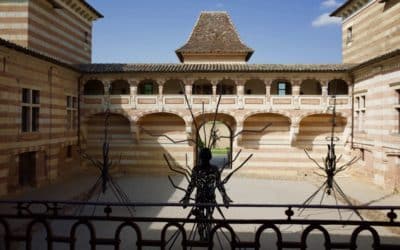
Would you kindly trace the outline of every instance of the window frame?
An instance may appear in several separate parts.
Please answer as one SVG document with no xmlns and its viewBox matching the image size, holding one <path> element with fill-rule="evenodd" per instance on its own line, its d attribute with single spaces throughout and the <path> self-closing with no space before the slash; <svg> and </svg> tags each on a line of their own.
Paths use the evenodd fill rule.
<svg viewBox="0 0 400 250">
<path fill-rule="evenodd" d="M 39 127 L 40 113 L 40 90 L 26 88 L 22 88 L 21 95 L 21 124 L 20 129 L 22 133 L 26 133 L 39 132 L 40 126 Z"/>
<path fill-rule="evenodd" d="M 78 111 L 77 104 L 77 97 L 72 95 L 67 95 L 66 98 L 66 129 L 69 130 L 76 130 L 77 128 L 77 109 Z"/>
</svg>

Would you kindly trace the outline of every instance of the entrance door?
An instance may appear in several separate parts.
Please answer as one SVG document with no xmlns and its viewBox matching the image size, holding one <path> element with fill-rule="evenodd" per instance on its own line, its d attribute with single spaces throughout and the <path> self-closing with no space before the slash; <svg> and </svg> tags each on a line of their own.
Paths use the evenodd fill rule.
<svg viewBox="0 0 400 250">
<path fill-rule="evenodd" d="M 22 186 L 33 186 L 35 185 L 36 169 L 36 152 L 27 152 L 19 155 L 19 185 Z"/>
</svg>

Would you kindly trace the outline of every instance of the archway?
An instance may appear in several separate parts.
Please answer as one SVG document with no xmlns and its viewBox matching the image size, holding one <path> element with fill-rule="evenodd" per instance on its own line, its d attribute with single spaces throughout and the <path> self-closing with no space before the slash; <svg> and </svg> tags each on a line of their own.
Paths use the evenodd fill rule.
<svg viewBox="0 0 400 250">
<path fill-rule="evenodd" d="M 84 95 L 104 95 L 104 86 L 102 82 L 98 80 L 88 80 L 84 86 Z"/>
<path fill-rule="evenodd" d="M 276 95 L 280 96 L 291 95 L 292 93 L 292 87 L 290 82 L 285 80 L 276 80 L 272 83 L 270 91 L 271 96 L 272 95 Z"/>
<path fill-rule="evenodd" d="M 199 79 L 194 82 L 192 89 L 192 94 L 195 95 L 211 95 L 212 93 L 212 86 L 211 82 L 205 79 Z"/>
<path fill-rule="evenodd" d="M 134 135 L 131 131 L 130 121 L 122 115 L 118 114 L 111 114 L 109 120 L 108 135 L 110 146 L 109 154 L 111 159 L 115 162 L 114 166 L 117 166 L 123 170 L 125 170 L 129 167 L 133 166 L 135 161 L 135 157 L 131 152 L 135 152 L 134 145 Z M 86 153 L 95 158 L 101 161 L 102 153 L 102 145 L 104 138 L 104 125 L 105 113 L 98 113 L 100 114 L 95 114 L 89 117 L 85 124 L 87 133 L 86 138 Z M 86 164 L 90 167 L 95 167 L 88 163 Z"/>
<path fill-rule="evenodd" d="M 164 83 L 163 91 L 163 94 L 168 95 L 180 95 L 184 93 L 184 89 L 182 89 L 183 83 L 181 80 L 176 79 L 172 79 L 167 81 Z"/>
<path fill-rule="evenodd" d="M 220 95 L 220 94 L 225 95 L 236 95 L 236 85 L 234 81 L 230 79 L 225 79 L 221 81 L 220 81 L 217 86 L 217 94 Z"/>
<path fill-rule="evenodd" d="M 253 79 L 246 81 L 244 88 L 244 94 L 247 95 L 265 95 L 266 91 L 265 85 L 263 81 L 258 79 Z"/>
<path fill-rule="evenodd" d="M 130 93 L 130 86 L 128 82 L 124 80 L 115 80 L 117 81 L 113 81 L 111 84 L 110 94 L 113 95 L 129 95 Z"/>
<path fill-rule="evenodd" d="M 319 81 L 312 79 L 307 79 L 302 82 L 300 88 L 300 95 L 321 95 L 322 93 L 321 85 Z"/>
<path fill-rule="evenodd" d="M 343 80 L 339 79 L 335 79 L 331 81 L 330 81 L 328 85 L 328 95 L 348 95 L 348 84 Z"/>
<path fill-rule="evenodd" d="M 232 138 L 236 125 L 235 119 L 229 115 L 220 113 L 216 115 L 216 118 L 214 113 L 205 113 L 207 114 L 202 114 L 196 117 L 196 122 L 198 126 L 198 130 L 196 131 L 196 128 L 193 123 L 193 128 L 196 132 L 195 135 L 196 144 L 200 146 L 200 145 L 211 149 L 212 154 L 212 158 L 211 162 L 218 167 L 222 167 L 226 164 L 225 168 L 231 168 L 232 166 L 231 162 L 234 149 L 233 148 L 233 138 Z M 195 151 L 196 157 L 198 156 L 198 151 L 200 147 L 195 147 Z M 196 162 L 197 162 L 200 159 L 196 158 Z"/>
<path fill-rule="evenodd" d="M 297 143 L 300 147 L 305 148 L 310 148 L 322 146 L 324 148 L 323 152 L 325 152 L 326 145 L 328 144 L 327 138 L 331 137 L 332 123 L 333 118 L 332 114 L 311 114 L 301 119 L 299 126 L 299 133 L 297 137 Z M 341 139 L 346 126 L 347 122 L 346 118 L 337 114 L 336 119 L 336 126 L 334 131 L 335 135 L 339 139 L 335 142 L 342 145 L 346 142 L 340 140 Z"/>
<path fill-rule="evenodd" d="M 141 81 L 138 85 L 138 94 L 141 95 L 157 95 L 158 93 L 158 87 L 157 83 L 153 80 L 149 79 Z"/>
<path fill-rule="evenodd" d="M 192 153 L 188 154 L 191 150 L 191 144 L 187 141 L 186 124 L 182 117 L 175 114 L 163 112 L 156 112 L 143 115 L 137 122 L 140 131 L 140 138 L 139 145 L 137 148 L 137 152 L 140 157 L 137 158 L 137 163 L 140 167 L 140 171 L 146 172 L 163 173 L 169 172 L 168 166 L 164 158 L 165 154 L 173 163 L 182 167 L 186 165 L 186 159 L 187 157 L 189 166 L 192 167 Z"/>
</svg>

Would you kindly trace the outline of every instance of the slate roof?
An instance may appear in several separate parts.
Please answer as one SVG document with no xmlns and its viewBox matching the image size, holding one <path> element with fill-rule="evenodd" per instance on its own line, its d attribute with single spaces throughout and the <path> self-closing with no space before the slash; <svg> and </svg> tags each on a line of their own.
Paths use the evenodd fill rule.
<svg viewBox="0 0 400 250">
<path fill-rule="evenodd" d="M 175 51 L 182 63 L 183 61 L 183 53 L 217 53 L 221 54 L 232 53 L 246 53 L 246 61 L 250 58 L 254 50 L 245 45 L 241 40 L 227 12 L 217 11 L 219 12 L 201 12 L 201 13 L 193 29 L 189 39 L 185 45 Z"/>
<path fill-rule="evenodd" d="M 163 73 L 170 73 L 213 72 L 261 72 L 259 73 L 268 72 L 346 72 L 354 65 L 350 64 L 83 64 L 81 65 L 77 65 L 80 70 L 84 73 L 120 73 L 124 72 Z"/>
</svg>

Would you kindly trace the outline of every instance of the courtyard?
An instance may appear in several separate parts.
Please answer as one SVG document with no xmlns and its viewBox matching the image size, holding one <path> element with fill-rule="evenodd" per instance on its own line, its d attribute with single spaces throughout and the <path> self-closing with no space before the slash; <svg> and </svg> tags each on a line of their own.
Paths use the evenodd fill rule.
<svg viewBox="0 0 400 250">
<path fill-rule="evenodd" d="M 263 176 L 248 176 L 239 174 L 231 179 L 225 186 L 227 192 L 233 201 L 232 206 L 228 208 L 221 206 L 221 210 L 226 219 L 242 220 L 255 223 L 231 224 L 238 241 L 253 241 L 260 224 L 253 221 L 260 220 L 276 220 L 285 219 L 286 204 L 302 204 L 319 186 L 324 181 L 314 176 L 306 176 L 295 179 L 274 178 Z M 126 207 L 122 206 L 113 207 L 112 215 L 133 218 L 186 218 L 190 211 L 190 207 L 184 209 L 178 204 L 184 193 L 171 185 L 166 176 L 132 175 L 120 175 L 112 177 L 127 195 L 130 201 L 136 203 L 132 217 Z M 9 200 L 15 199 L 22 200 L 59 200 L 77 201 L 86 199 L 85 195 L 95 182 L 98 177 L 94 171 L 76 173 L 72 178 L 52 184 L 44 188 L 26 190 L 22 193 L 2 198 Z M 342 173 L 337 180 L 351 201 L 356 205 L 382 206 L 400 204 L 400 194 L 384 190 Z M 293 208 L 293 219 L 351 221 L 360 219 L 352 210 L 342 209 L 340 214 L 336 208 L 324 209 L 314 208 L 308 208 L 303 211 Z M 99 216 L 104 215 L 104 206 L 100 205 L 96 208 L 91 205 L 66 205 L 62 211 L 62 215 L 87 216 Z M 324 225 L 329 234 L 332 242 L 348 242 L 356 226 L 346 225 Z M 282 234 L 282 242 L 299 242 L 302 234 L 307 226 L 291 224 L 277 225 Z M 97 238 L 113 238 L 117 228 L 122 222 L 110 221 L 93 221 Z M 143 238 L 158 240 L 166 222 L 138 222 Z M 381 244 L 400 244 L 400 239 L 398 229 L 376 227 L 381 239 Z M 46 249 L 46 239 L 44 227 L 37 223 L 33 228 L 32 249 Z M 90 249 L 90 233 L 84 226 L 78 226 L 76 233 L 76 249 Z M 120 234 L 121 242 L 120 249 L 134 249 L 137 239 L 133 230 L 124 229 Z M 51 225 L 53 235 L 68 235 L 73 222 L 66 220 L 52 220 Z M 307 249 L 324 249 L 324 241 L 322 233 L 317 230 L 313 230 L 307 239 Z M 260 241 L 262 249 L 276 249 L 276 235 L 270 230 L 265 230 Z M 109 188 L 105 194 L 96 193 L 87 201 L 92 202 L 119 202 Z M 369 232 L 363 231 L 357 240 L 358 249 L 372 249 L 373 240 Z M 229 232 L 220 230 L 218 239 L 214 239 L 214 249 L 224 249 L 229 248 Z M 385 221 L 386 211 L 361 211 L 363 218 L 368 221 L 377 220 Z M 168 247 L 172 249 L 182 249 L 180 234 L 175 241 L 170 241 Z M 337 205 L 333 195 L 325 195 L 322 205 Z M 186 188 L 188 182 L 178 176 L 172 176 L 173 180 L 182 188 Z M 69 245 L 62 243 L 53 243 L 53 249 L 69 249 Z M 15 211 L 8 204 L 2 204 L 2 213 Z M 166 239 L 174 237 L 175 228 L 168 228 Z M 18 231 L 23 223 L 15 221 L 10 227 Z M 26 249 L 24 244 L 12 243 L 13 249 Z M 194 227 L 189 223 L 184 226 L 188 236 Z M 310 204 L 319 205 L 321 198 L 321 193 Z M 111 246 L 100 246 L 95 249 L 115 249 Z M 216 209 L 213 214 L 216 219 L 222 218 Z M 44 208 L 32 206 L 32 210 L 38 212 Z M 344 201 L 339 199 L 338 205 L 343 205 Z M 220 194 L 216 198 L 220 203 Z M 159 249 L 150 247 L 143 249 Z M 0 249 L 6 249 L 1 244 Z"/>
</svg>

